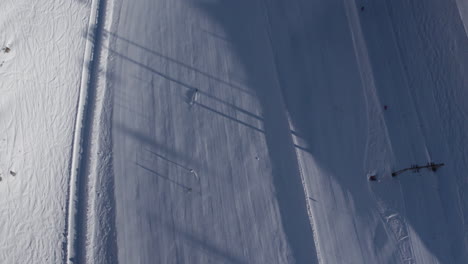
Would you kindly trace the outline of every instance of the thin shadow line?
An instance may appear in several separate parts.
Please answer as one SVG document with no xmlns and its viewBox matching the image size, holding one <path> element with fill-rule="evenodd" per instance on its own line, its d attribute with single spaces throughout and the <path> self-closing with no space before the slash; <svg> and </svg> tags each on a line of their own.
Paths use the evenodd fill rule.
<svg viewBox="0 0 468 264">
<path fill-rule="evenodd" d="M 182 188 L 187 191 L 191 191 L 193 189 L 190 187 L 173 180 L 166 176 L 159 173 L 136 162 L 135 164 L 139 167 L 147 171 L 152 173 L 153 174 L 170 182 Z"/>
<path fill-rule="evenodd" d="M 247 111 L 235 105 L 225 101 L 210 94 L 203 91 L 199 91 L 199 93 L 203 95 L 216 101 L 226 105 L 238 111 L 258 120 L 263 121 L 263 118 Z"/>
<path fill-rule="evenodd" d="M 145 148 L 146 151 L 151 153 L 156 156 L 168 162 L 173 164 L 186 170 L 189 172 L 193 169 L 191 169 L 189 168 L 176 162 L 169 159 L 151 150 Z"/>
<path fill-rule="evenodd" d="M 185 63 L 176 60 L 165 55 L 145 47 L 137 43 L 122 37 L 112 32 L 106 31 L 106 33 L 116 38 L 133 45 L 150 53 L 173 63 L 179 65 L 195 72 L 201 75 L 219 82 L 236 89 L 253 96 L 255 95 L 250 91 L 238 86 L 226 81 L 214 76 L 199 70 Z"/>
<path fill-rule="evenodd" d="M 308 148 L 300 146 L 296 144 L 294 144 L 294 148 L 295 147 L 304 151 L 311 153 L 311 150 Z"/>
<path fill-rule="evenodd" d="M 188 89 L 197 89 L 196 87 L 189 85 L 173 78 L 148 66 L 137 61 L 118 52 L 111 49 L 108 49 L 110 53 L 114 54 L 124 59 L 141 67 L 149 71 L 166 79 L 170 81 L 180 85 Z"/>
<path fill-rule="evenodd" d="M 303 134 L 299 132 L 295 131 L 291 129 L 290 131 L 292 135 L 293 135 L 297 138 L 300 138 L 305 140 L 306 138 L 307 137 Z"/>
<path fill-rule="evenodd" d="M 115 123 L 113 127 L 117 130 L 121 131 L 121 132 L 134 138 L 142 143 L 146 144 L 153 148 L 157 149 L 168 154 L 170 156 L 177 156 L 182 158 L 180 159 L 187 161 L 192 160 L 189 156 L 182 153 L 177 152 L 173 149 L 170 148 L 165 144 L 159 142 L 147 135 L 146 135 L 140 131 L 136 130 L 133 129 L 126 126 L 121 123 Z M 201 162 L 194 161 L 194 166 L 202 166 Z"/>
<path fill-rule="evenodd" d="M 117 52 L 113 50 L 109 49 L 109 53 L 110 52 L 127 60 L 135 64 L 168 80 L 176 83 L 180 85 L 189 89 L 198 89 L 192 86 L 186 84 L 162 73 L 153 69 L 152 68 L 141 63 L 124 55 Z M 193 102 L 197 105 L 201 106 L 201 107 L 216 113 L 226 118 L 244 125 L 259 132 L 264 133 L 264 131 L 251 125 L 239 120 L 229 116 L 214 109 L 204 105 L 197 102 Z"/>
<path fill-rule="evenodd" d="M 143 68 L 163 78 L 180 85 L 188 89 L 193 90 L 198 90 L 201 94 L 226 105 L 235 109 L 236 110 L 261 121 L 264 119 L 232 104 L 224 101 L 220 99 L 205 92 L 200 91 L 199 89 L 195 87 L 175 79 L 146 65 L 135 60 L 129 57 L 115 51 L 111 49 L 108 51 L 122 58 Z M 236 120 L 239 122 L 242 123 L 244 122 Z M 262 133 L 264 131 L 258 130 Z M 216 110 L 213 111 L 217 112 Z"/>
<path fill-rule="evenodd" d="M 157 74 L 164 78 L 177 83 L 178 84 L 190 89 L 196 89 L 198 93 L 213 100 L 232 108 L 242 113 L 258 120 L 263 121 L 263 118 L 259 116 L 245 110 L 231 103 L 225 101 L 219 98 L 201 90 L 192 86 L 177 80 L 176 80 L 169 76 L 157 71 Z M 148 82 L 149 81 L 135 76 L 132 77 L 136 79 L 144 82 Z M 117 53 L 118 57 L 122 55 Z M 127 57 L 121 56 L 125 59 L 127 59 Z M 156 71 L 153 68 L 152 71 Z"/>
<path fill-rule="evenodd" d="M 213 112 L 222 116 L 228 119 L 241 124 L 259 132 L 264 133 L 265 133 L 264 131 L 247 123 L 244 122 L 232 117 L 225 114 L 219 111 L 202 104 L 199 103 L 199 102 L 195 102 L 193 103 L 203 108 Z"/>
</svg>

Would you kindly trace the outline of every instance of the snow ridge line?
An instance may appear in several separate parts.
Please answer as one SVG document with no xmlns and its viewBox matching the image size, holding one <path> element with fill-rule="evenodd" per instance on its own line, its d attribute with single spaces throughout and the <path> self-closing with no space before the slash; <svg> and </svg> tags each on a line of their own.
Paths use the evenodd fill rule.
<svg viewBox="0 0 468 264">
<path fill-rule="evenodd" d="M 293 148 L 295 153 L 296 161 L 296 165 L 297 165 L 303 191 L 304 198 L 305 202 L 309 225 L 311 229 L 313 242 L 314 242 L 314 248 L 317 264 L 323 263 L 319 249 L 320 249 L 315 226 L 316 223 L 314 217 L 313 212 L 308 199 L 309 195 L 304 174 L 302 167 L 302 159 L 297 149 L 294 145 Z M 263 5 L 264 9 L 264 15 L 267 25 L 267 34 L 270 47 L 273 56 L 274 64 L 274 68 L 277 76 L 280 78 L 280 76 L 277 64 L 277 57 L 273 43 L 271 31 L 273 27 L 268 12 L 268 5 L 264 0 L 260 0 L 260 5 Z M 291 131 L 295 130 L 291 121 L 290 115 L 285 106 L 283 106 L 286 116 L 288 125 L 288 129 Z M 278 85 L 279 86 L 281 95 L 283 95 L 283 92 L 281 88 L 281 84 L 279 79 L 277 79 Z M 291 135 L 291 139 L 294 144 L 298 143 L 295 137 Z"/>
<path fill-rule="evenodd" d="M 78 254 L 84 255 L 79 251 L 80 242 L 78 236 L 80 227 L 87 222 L 80 223 L 86 201 L 82 202 L 81 198 L 87 199 L 84 197 L 80 197 L 85 191 L 88 179 L 85 157 L 88 153 L 89 139 L 85 138 L 91 131 L 92 120 L 88 120 L 91 115 L 93 106 L 89 104 L 90 95 L 96 80 L 96 70 L 99 58 L 100 32 L 103 26 L 103 15 L 102 10 L 104 10 L 105 0 L 92 0 L 91 5 L 91 13 L 87 30 L 85 51 L 83 59 L 83 69 L 79 92 L 78 105 L 72 151 L 70 177 L 67 201 L 66 223 L 65 227 L 66 245 L 66 249 L 63 262 L 69 264 L 77 263 Z M 94 35 L 94 39 L 89 37 Z"/>
<path fill-rule="evenodd" d="M 317 264 L 323 263 L 320 251 L 320 245 L 316 228 L 315 229 L 316 223 L 313 211 L 310 202 L 309 198 L 311 196 L 307 187 L 306 179 L 304 175 L 303 166 L 304 167 L 302 154 L 300 152 L 296 147 L 295 149 L 295 153 L 297 157 L 299 172 L 301 179 L 301 184 L 302 184 L 305 196 L 307 212 L 311 228 L 312 229 L 313 239 L 315 246 L 316 255 L 318 263 Z M 290 118 L 288 114 L 288 121 L 292 130 L 296 131 L 295 130 Z M 293 136 L 293 142 L 297 145 L 299 145 L 298 138 Z"/>
</svg>

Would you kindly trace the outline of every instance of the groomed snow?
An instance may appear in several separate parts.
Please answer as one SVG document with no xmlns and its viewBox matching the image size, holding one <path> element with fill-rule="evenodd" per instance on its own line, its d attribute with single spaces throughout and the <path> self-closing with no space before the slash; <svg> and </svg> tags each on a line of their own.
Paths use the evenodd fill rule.
<svg viewBox="0 0 468 264">
<path fill-rule="evenodd" d="M 0 2 L 0 48 L 10 47 L 0 51 L 0 162 L 1 166 L 0 197 L 4 209 L 0 218 L 0 263 L 405 263 L 468 263 L 468 189 L 467 172 L 468 99 L 467 6 L 463 0 L 390 1 L 344 0 L 313 1 L 293 0 L 134 0 L 45 1 L 38 5 L 22 1 Z M 391 177 L 392 171 L 430 162 L 445 163 L 436 173 L 426 169 Z M 377 181 L 367 179 L 375 174 Z"/>
</svg>

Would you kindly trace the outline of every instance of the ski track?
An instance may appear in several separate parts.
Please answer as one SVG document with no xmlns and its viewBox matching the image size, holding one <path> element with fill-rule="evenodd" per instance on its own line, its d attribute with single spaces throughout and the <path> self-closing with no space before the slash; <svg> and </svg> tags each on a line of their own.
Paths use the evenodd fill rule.
<svg viewBox="0 0 468 264">
<path fill-rule="evenodd" d="M 83 63 L 83 69 L 78 106 L 73 144 L 70 181 L 69 185 L 66 227 L 65 234 L 67 238 L 66 243 L 67 250 L 64 255 L 64 263 L 86 263 L 86 252 L 88 233 L 89 193 L 91 172 L 90 163 L 93 157 L 93 145 L 96 143 L 92 133 L 95 122 L 97 85 L 99 74 L 99 64 L 101 53 L 101 47 L 102 33 L 105 20 L 107 0 L 94 0 L 91 4 L 91 12 L 86 37 L 86 45 Z"/>
</svg>

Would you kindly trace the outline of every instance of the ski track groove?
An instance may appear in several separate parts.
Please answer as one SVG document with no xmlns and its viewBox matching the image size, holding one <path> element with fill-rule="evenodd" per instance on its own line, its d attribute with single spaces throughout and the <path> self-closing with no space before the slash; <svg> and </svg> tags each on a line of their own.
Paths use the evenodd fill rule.
<svg viewBox="0 0 468 264">
<path fill-rule="evenodd" d="M 88 200 L 89 165 L 89 157 L 91 149 L 92 135 L 92 129 L 94 121 L 96 85 L 99 73 L 98 69 L 101 50 L 100 44 L 105 18 L 106 0 L 92 0 L 91 4 L 89 22 L 86 35 L 86 43 L 83 64 L 82 76 L 80 84 L 75 129 L 73 136 L 70 176 L 67 198 L 65 229 L 64 235 L 66 238 L 62 247 L 65 250 L 63 258 L 63 263 L 71 264 L 78 263 L 86 263 L 86 247 Z"/>
</svg>

